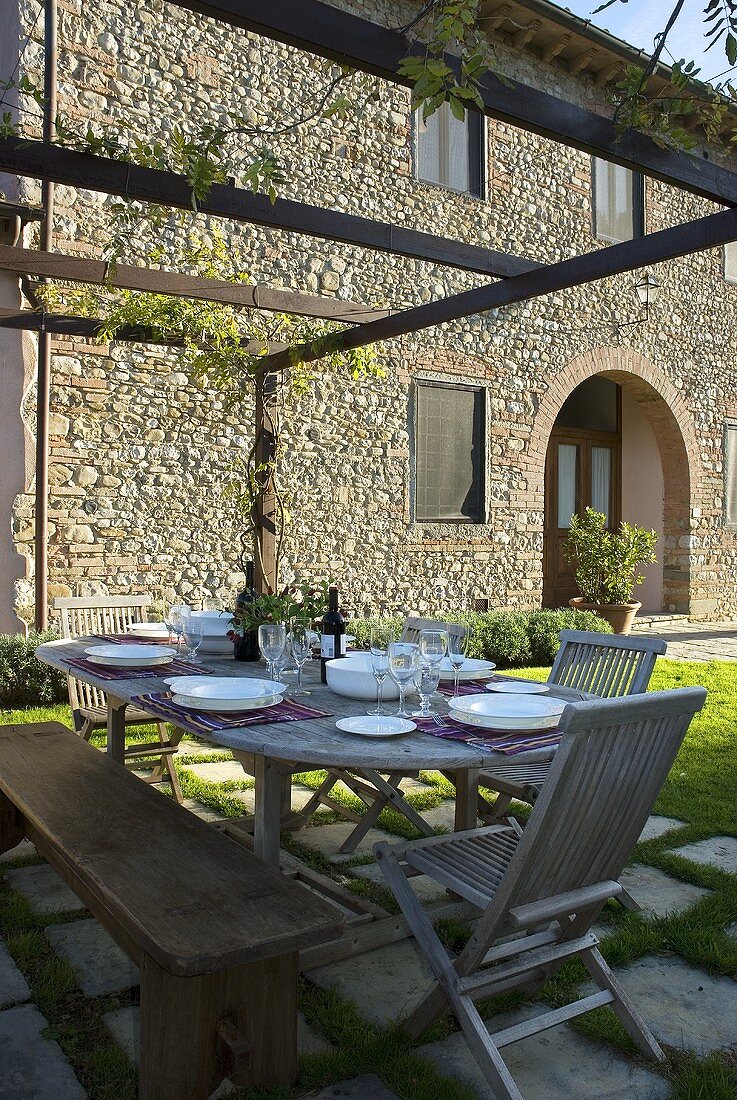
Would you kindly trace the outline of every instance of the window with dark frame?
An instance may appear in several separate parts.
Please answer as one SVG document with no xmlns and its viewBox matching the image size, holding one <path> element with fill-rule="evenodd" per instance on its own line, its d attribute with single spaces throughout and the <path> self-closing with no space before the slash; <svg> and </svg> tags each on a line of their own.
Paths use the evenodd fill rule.
<svg viewBox="0 0 737 1100">
<path fill-rule="evenodd" d="M 644 178 L 641 173 L 634 173 L 622 166 L 596 158 L 592 158 L 592 199 L 594 236 L 614 244 L 645 235 L 644 201 Z"/>
<path fill-rule="evenodd" d="M 451 190 L 480 197 L 484 196 L 483 175 L 483 118 L 478 112 L 467 111 L 463 121 L 454 117 L 448 105 L 446 102 L 424 121 L 420 110 L 415 113 L 415 175 L 423 182 L 440 185 Z"/>
<path fill-rule="evenodd" d="M 723 247 L 723 276 L 725 280 L 730 283 L 737 283 L 737 242 L 728 242 Z"/>
<path fill-rule="evenodd" d="M 431 522 L 485 522 L 485 391 L 481 388 L 424 382 L 418 382 L 415 393 L 415 520 Z"/>
<path fill-rule="evenodd" d="M 725 521 L 728 526 L 737 526 L 737 423 L 726 423 L 724 431 L 724 488 L 725 510 Z"/>
</svg>

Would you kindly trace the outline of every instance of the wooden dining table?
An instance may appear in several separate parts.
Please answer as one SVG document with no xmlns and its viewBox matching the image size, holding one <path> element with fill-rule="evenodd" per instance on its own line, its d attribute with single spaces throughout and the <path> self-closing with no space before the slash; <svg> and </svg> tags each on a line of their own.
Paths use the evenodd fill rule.
<svg viewBox="0 0 737 1100">
<path fill-rule="evenodd" d="M 249 724 L 239 728 L 193 733 L 230 750 L 255 779 L 254 850 L 267 864 L 279 865 L 280 841 L 293 772 L 310 769 L 371 770 L 377 773 L 427 771 L 453 772 L 456 778 L 455 829 L 460 830 L 476 826 L 476 795 L 479 770 L 510 760 L 508 756 L 484 747 L 441 738 L 416 730 L 397 737 L 367 738 L 339 730 L 335 721 L 340 718 L 366 714 L 369 703 L 340 696 L 319 681 L 319 662 L 309 661 L 302 678 L 310 694 L 298 701 L 327 712 L 330 716 L 283 722 Z M 44 643 L 35 651 L 38 659 L 100 689 L 106 694 L 108 710 L 108 753 L 113 760 L 123 763 L 125 743 L 124 709 L 143 694 L 168 691 L 166 666 L 162 666 L 160 676 L 139 678 L 132 671 L 130 678 L 108 681 L 102 676 L 69 665 L 69 658 L 83 658 L 87 646 L 101 642 L 97 637 Z M 228 658 L 202 656 L 197 659 L 202 668 L 222 676 L 264 677 L 261 663 L 237 663 Z M 515 762 L 550 759 L 550 748 L 514 755 Z M 580 700 L 582 693 L 551 685 L 549 695 L 567 700 Z M 438 706 L 446 713 L 448 703 L 443 699 Z M 385 707 L 390 714 L 394 707 L 390 702 Z"/>
</svg>

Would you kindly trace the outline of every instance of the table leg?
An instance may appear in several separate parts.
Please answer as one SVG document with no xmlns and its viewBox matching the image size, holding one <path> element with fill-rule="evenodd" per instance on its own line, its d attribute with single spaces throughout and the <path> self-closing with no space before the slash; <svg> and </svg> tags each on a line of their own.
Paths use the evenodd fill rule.
<svg viewBox="0 0 737 1100">
<path fill-rule="evenodd" d="M 468 769 L 464 770 L 458 769 L 455 774 L 456 793 L 455 808 L 455 831 L 462 831 L 475 828 L 477 824 L 477 794 L 480 769 Z"/>
<path fill-rule="evenodd" d="M 126 703 L 112 696 L 108 692 L 107 697 L 107 753 L 110 758 L 117 763 L 124 764 L 125 756 L 125 719 Z"/>
<path fill-rule="evenodd" d="M 278 867 L 280 856 L 280 833 L 283 790 L 283 770 L 277 761 L 261 756 L 255 756 L 255 804 L 254 849 L 255 854 L 266 863 Z"/>
</svg>

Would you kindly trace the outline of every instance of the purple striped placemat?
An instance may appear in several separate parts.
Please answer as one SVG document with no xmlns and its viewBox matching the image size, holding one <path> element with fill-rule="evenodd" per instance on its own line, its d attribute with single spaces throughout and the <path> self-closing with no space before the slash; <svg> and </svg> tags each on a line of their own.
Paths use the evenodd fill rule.
<svg viewBox="0 0 737 1100">
<path fill-rule="evenodd" d="M 114 644 L 158 645 L 176 644 L 175 636 L 171 635 L 167 638 L 155 638 L 139 636 L 132 633 L 114 634 L 96 634 L 92 636 L 98 638 L 102 641 Z"/>
<path fill-rule="evenodd" d="M 161 678 L 165 676 L 180 675 L 213 675 L 213 670 L 178 658 L 168 663 L 154 666 L 134 667 L 125 668 L 99 664 L 84 658 L 65 658 L 65 662 L 72 668 L 91 674 L 103 680 L 111 681 L 147 678 Z"/>
<path fill-rule="evenodd" d="M 197 711 L 174 703 L 169 692 L 154 692 L 135 697 L 132 702 L 162 720 L 194 733 L 205 733 L 240 728 L 247 725 L 296 721 L 314 718 L 328 717 L 331 713 L 286 699 L 272 707 L 233 712 L 209 712 Z"/>
<path fill-rule="evenodd" d="M 441 725 L 431 718 L 415 718 L 416 726 L 421 732 L 442 738 L 466 743 L 508 755 L 513 755 L 543 748 L 553 749 L 557 747 L 563 734 L 558 728 L 538 731 L 528 730 L 504 731 L 484 731 L 482 736 L 479 727 L 460 722 L 447 716 L 440 718 Z"/>
<path fill-rule="evenodd" d="M 485 680 L 463 681 L 459 683 L 457 696 L 463 695 L 476 694 L 484 691 L 487 683 L 498 681 L 504 679 L 504 677 L 494 675 Z M 447 696 L 454 697 L 456 694 L 454 690 L 453 681 L 442 681 L 436 690 L 441 694 Z"/>
</svg>

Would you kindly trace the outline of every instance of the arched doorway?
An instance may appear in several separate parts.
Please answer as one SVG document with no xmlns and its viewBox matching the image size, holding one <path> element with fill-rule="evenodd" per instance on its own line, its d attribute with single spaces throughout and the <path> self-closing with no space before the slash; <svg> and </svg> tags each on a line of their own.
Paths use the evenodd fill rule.
<svg viewBox="0 0 737 1100">
<path fill-rule="evenodd" d="M 532 451 L 536 458 L 540 490 L 544 503 L 543 574 L 543 606 L 565 606 L 573 579 L 562 567 L 560 543 L 565 536 L 564 513 L 574 498 L 577 511 L 589 503 L 606 513 L 614 526 L 621 518 L 659 531 L 658 563 L 646 570 L 646 582 L 636 591 L 646 611 L 688 612 L 690 603 L 690 550 L 691 512 L 701 504 L 701 475 L 700 453 L 690 412 L 667 375 L 640 355 L 626 348 L 603 348 L 577 356 L 556 376 L 540 404 L 533 429 L 539 441 Z M 559 452 L 560 446 L 576 449 Z"/>
</svg>

